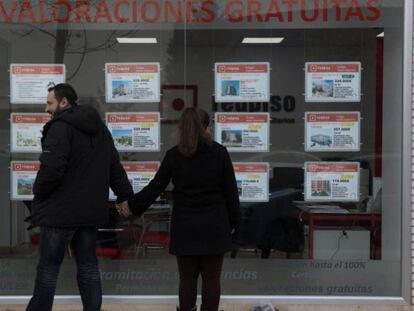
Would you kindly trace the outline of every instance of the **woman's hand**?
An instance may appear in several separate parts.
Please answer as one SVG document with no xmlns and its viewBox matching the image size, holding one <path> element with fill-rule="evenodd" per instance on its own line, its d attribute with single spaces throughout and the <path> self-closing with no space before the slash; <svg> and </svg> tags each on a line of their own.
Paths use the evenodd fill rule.
<svg viewBox="0 0 414 311">
<path fill-rule="evenodd" d="M 116 208 L 119 214 L 125 217 L 129 217 L 131 214 L 128 203 L 128 201 L 123 201 L 123 202 L 116 204 Z"/>
<path fill-rule="evenodd" d="M 231 229 L 231 235 L 233 235 L 235 231 L 235 228 Z"/>
</svg>

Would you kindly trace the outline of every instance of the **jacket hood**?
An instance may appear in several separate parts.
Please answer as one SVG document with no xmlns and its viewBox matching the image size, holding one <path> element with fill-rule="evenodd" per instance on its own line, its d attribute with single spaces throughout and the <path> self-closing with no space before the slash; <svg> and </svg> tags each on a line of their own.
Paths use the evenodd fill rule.
<svg viewBox="0 0 414 311">
<path fill-rule="evenodd" d="M 89 105 L 82 105 L 80 106 L 75 106 L 63 111 L 57 116 L 56 115 L 55 120 L 62 120 L 70 124 L 74 127 L 83 132 L 89 135 L 95 135 L 99 128 L 99 126 L 102 121 L 96 109 Z"/>
</svg>

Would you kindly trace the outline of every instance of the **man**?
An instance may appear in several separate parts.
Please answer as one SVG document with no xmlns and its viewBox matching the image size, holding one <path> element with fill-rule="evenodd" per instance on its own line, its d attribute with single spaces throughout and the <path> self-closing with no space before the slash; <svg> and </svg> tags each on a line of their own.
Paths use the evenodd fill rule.
<svg viewBox="0 0 414 311">
<path fill-rule="evenodd" d="M 100 310 L 102 298 L 101 284 L 96 255 L 96 226 L 108 222 L 108 194 L 110 186 L 117 196 L 117 202 L 123 202 L 133 194 L 132 188 L 121 164 L 110 133 L 95 109 L 87 105 L 77 106 L 77 92 L 68 84 L 59 84 L 48 89 L 46 110 L 51 116 L 51 120 L 44 125 L 42 141 L 42 153 L 40 157 L 40 168 L 33 187 L 34 199 L 32 205 L 30 220 L 33 226 L 40 226 L 41 236 L 39 251 L 39 260 L 33 296 L 27 308 L 30 311 L 40 310 L 45 311 L 52 310 L 54 296 L 59 269 L 68 245 L 71 244 L 78 269 L 77 280 L 84 309 L 90 311 Z"/>
</svg>

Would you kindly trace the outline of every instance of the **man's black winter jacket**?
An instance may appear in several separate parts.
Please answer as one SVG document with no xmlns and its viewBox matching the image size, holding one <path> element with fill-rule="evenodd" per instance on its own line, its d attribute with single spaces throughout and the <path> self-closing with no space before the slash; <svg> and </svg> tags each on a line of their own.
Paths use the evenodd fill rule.
<svg viewBox="0 0 414 311">
<path fill-rule="evenodd" d="M 121 164 L 110 133 L 93 107 L 85 105 L 70 108 L 61 112 L 51 120 L 44 125 L 42 143 L 42 153 L 40 157 L 40 168 L 33 187 L 34 198 L 31 210 L 31 221 L 33 226 L 56 226 L 60 227 L 75 226 L 87 226 L 103 224 L 108 221 L 108 194 L 110 186 L 120 202 L 127 199 L 133 192 L 124 169 Z"/>
</svg>

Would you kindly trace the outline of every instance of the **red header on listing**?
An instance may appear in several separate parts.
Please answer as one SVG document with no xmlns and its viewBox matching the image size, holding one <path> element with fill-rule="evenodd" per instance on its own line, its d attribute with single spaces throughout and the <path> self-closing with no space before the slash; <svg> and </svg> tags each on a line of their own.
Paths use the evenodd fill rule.
<svg viewBox="0 0 414 311">
<path fill-rule="evenodd" d="M 269 71 L 268 66 L 267 64 L 219 64 L 221 65 L 217 65 L 217 72 L 220 73 L 266 73 Z"/>
<path fill-rule="evenodd" d="M 38 123 L 43 124 L 49 121 L 50 120 L 50 116 L 45 114 L 46 115 L 39 115 L 31 114 L 33 115 L 25 114 L 16 114 L 12 116 L 12 123 L 30 123 L 28 124 L 34 123 Z"/>
<path fill-rule="evenodd" d="M 359 117 L 357 113 L 312 113 L 307 115 L 307 121 L 310 122 L 354 122 L 358 121 Z"/>
<path fill-rule="evenodd" d="M 145 114 L 139 113 L 141 114 L 108 114 L 107 117 L 107 122 L 110 123 L 127 123 L 146 122 L 159 122 L 159 115 L 157 114 Z"/>
<path fill-rule="evenodd" d="M 220 123 L 264 123 L 268 122 L 268 115 L 266 114 L 218 114 L 217 117 L 217 122 Z"/>
<path fill-rule="evenodd" d="M 12 171 L 19 172 L 37 172 L 40 168 L 40 163 L 38 162 L 13 162 L 12 165 Z"/>
<path fill-rule="evenodd" d="M 359 168 L 359 167 L 358 163 L 307 163 L 306 167 L 306 171 L 309 172 L 325 172 L 329 173 L 330 172 L 334 173 L 341 172 L 358 172 Z"/>
<path fill-rule="evenodd" d="M 45 74 L 55 74 L 59 75 L 64 73 L 64 66 L 62 65 L 12 65 L 12 73 L 16 75 L 20 75 Z"/>
<path fill-rule="evenodd" d="M 160 164 L 158 163 L 160 162 L 149 162 L 143 163 L 145 162 L 137 163 L 133 163 L 123 162 L 122 164 L 124 168 L 127 172 L 156 172 L 158 169 Z"/>
<path fill-rule="evenodd" d="M 258 163 L 259 164 L 253 163 L 233 163 L 233 167 L 235 172 L 238 173 L 266 173 L 268 169 L 267 165 Z"/>
<path fill-rule="evenodd" d="M 157 73 L 158 71 L 158 66 L 155 64 L 110 64 L 112 65 L 108 65 L 108 73 L 115 73 L 113 74 L 120 73 Z"/>
<path fill-rule="evenodd" d="M 326 73 L 330 72 L 334 73 L 341 72 L 359 72 L 359 64 L 353 63 L 355 64 L 343 64 L 337 63 L 339 64 L 328 63 L 324 63 L 326 64 L 308 64 L 308 66 L 307 71 L 311 73 Z"/>
</svg>

